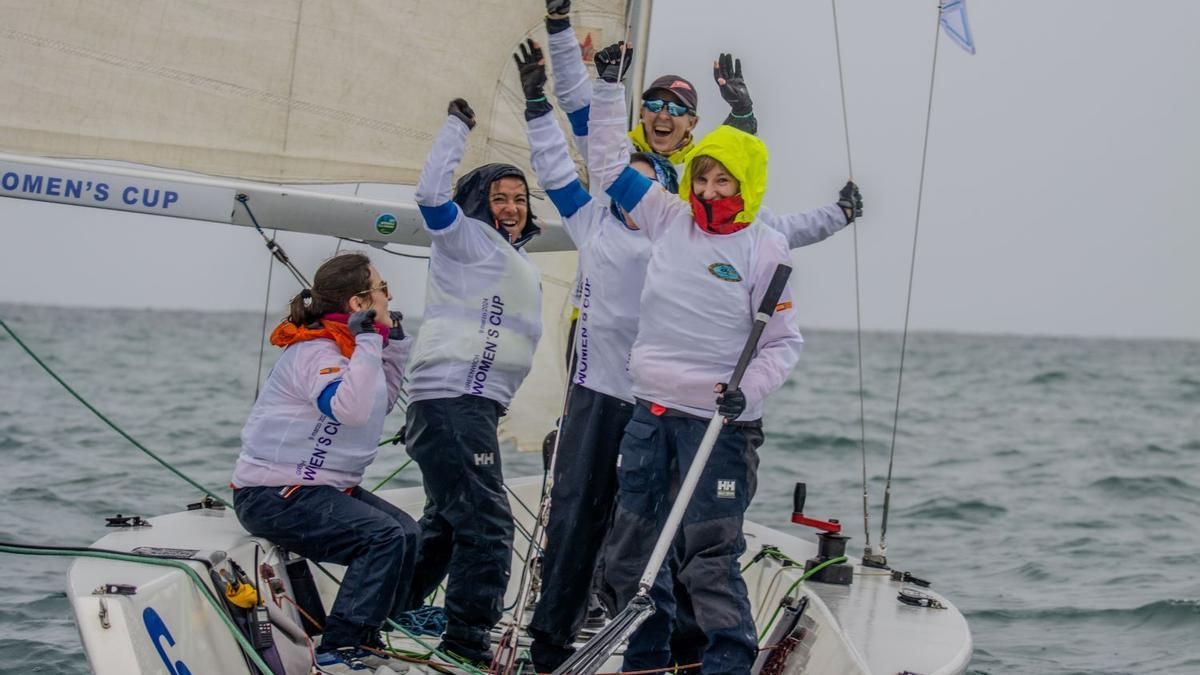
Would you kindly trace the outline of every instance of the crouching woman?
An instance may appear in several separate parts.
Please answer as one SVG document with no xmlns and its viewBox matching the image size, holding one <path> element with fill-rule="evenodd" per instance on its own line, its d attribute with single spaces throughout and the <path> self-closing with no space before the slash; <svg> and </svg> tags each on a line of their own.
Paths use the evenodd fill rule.
<svg viewBox="0 0 1200 675">
<path fill-rule="evenodd" d="M 359 486 L 365 469 L 374 459 L 386 416 L 397 399 L 409 344 L 399 324 L 400 313 L 388 313 L 389 289 L 365 255 L 349 252 L 329 259 L 316 271 L 312 290 L 306 289 L 292 300 L 289 317 L 274 330 L 270 342 L 285 349 L 268 377 L 241 434 L 242 446 L 232 479 L 236 514 L 246 530 L 311 560 L 348 566 L 331 610 L 317 654 L 317 665 L 358 667 L 371 656 L 361 646 L 378 646 L 381 623 L 404 607 L 417 553 L 418 526 L 408 514 Z"/>
</svg>

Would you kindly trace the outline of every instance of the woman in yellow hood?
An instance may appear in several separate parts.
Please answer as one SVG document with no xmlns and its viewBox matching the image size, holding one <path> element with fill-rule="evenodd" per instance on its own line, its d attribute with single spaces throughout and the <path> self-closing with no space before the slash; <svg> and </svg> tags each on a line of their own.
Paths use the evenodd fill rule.
<svg viewBox="0 0 1200 675">
<path fill-rule="evenodd" d="M 629 145 L 624 134 L 624 89 L 619 83 L 621 56 L 609 48 L 596 55 L 596 66 L 602 80 L 595 83 L 589 131 L 592 176 L 640 227 L 653 244 L 640 301 L 638 332 L 629 360 L 633 396 L 637 403 L 619 448 L 617 503 L 604 553 L 605 577 L 622 605 L 636 594 L 641 574 L 668 513 L 670 497 L 690 467 L 709 419 L 717 412 L 726 419 L 683 520 L 672 564 L 664 566 L 650 594 L 658 610 L 630 636 L 622 670 L 650 670 L 670 666 L 672 622 L 676 613 L 674 586 L 686 589 L 703 651 L 701 673 L 749 673 L 758 651 L 746 586 L 739 573 L 738 558 L 747 546 L 740 528 L 756 483 L 757 449 L 763 441 L 762 414 L 765 398 L 783 384 L 799 357 L 802 344 L 789 289 L 783 292 L 775 315 L 768 321 L 739 388 L 725 391 L 747 333 L 777 265 L 789 262 L 787 239 L 756 217 L 767 183 L 767 151 L 760 139 L 726 125 L 701 140 L 688 156 L 681 194 L 671 194 L 628 167 Z"/>
<path fill-rule="evenodd" d="M 730 126 L 722 125 L 703 138 L 688 155 L 680 185 L 680 197 L 691 205 L 696 224 L 707 231 L 717 234 L 729 234 L 745 227 L 754 221 L 766 190 L 768 154 L 765 144 L 758 138 Z"/>
</svg>

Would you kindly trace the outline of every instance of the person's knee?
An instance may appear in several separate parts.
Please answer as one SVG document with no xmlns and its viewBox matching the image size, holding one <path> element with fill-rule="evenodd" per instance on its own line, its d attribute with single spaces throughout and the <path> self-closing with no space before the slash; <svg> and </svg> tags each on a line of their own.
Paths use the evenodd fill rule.
<svg viewBox="0 0 1200 675">
<path fill-rule="evenodd" d="M 422 531 L 421 526 L 414 520 L 406 514 L 402 512 L 395 516 L 396 523 L 401 529 L 406 543 L 414 546 L 419 539 Z"/>
<path fill-rule="evenodd" d="M 368 548 L 377 551 L 384 552 L 398 557 L 402 556 L 406 547 L 415 546 L 415 542 L 409 536 L 404 527 L 393 521 L 386 523 L 378 523 L 367 532 L 365 537 Z"/>
</svg>

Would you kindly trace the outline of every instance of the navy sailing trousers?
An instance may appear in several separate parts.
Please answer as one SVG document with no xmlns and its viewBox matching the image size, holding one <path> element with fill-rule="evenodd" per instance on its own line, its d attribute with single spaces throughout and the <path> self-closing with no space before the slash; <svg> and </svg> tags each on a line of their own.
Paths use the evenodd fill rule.
<svg viewBox="0 0 1200 675">
<path fill-rule="evenodd" d="M 413 598 L 425 598 L 433 594 L 441 580 L 449 574 L 445 597 L 447 626 L 444 638 L 447 647 L 468 658 L 484 658 L 490 647 L 489 632 L 502 616 L 504 595 L 509 581 L 514 524 L 503 482 L 497 427 L 502 406 L 490 399 L 465 394 L 459 397 L 416 401 L 408 407 L 406 450 L 421 468 L 427 500 L 420 524 L 422 529 L 417 568 L 412 587 Z"/>
<path fill-rule="evenodd" d="M 573 642 L 584 618 L 601 545 L 610 525 L 617 480 L 616 460 L 624 428 L 632 417 L 634 405 L 579 385 L 572 385 L 567 412 L 563 422 L 556 460 L 542 571 L 542 593 L 529 628 L 533 640 L 532 653 L 535 667 L 540 671 L 554 669 L 573 652 Z"/>
<path fill-rule="evenodd" d="M 348 492 L 328 486 L 243 487 L 235 492 L 234 505 L 239 521 L 253 535 L 268 539 L 287 550 L 317 562 L 330 562 L 347 566 L 338 594 L 329 613 L 322 640 L 322 649 L 361 645 L 373 638 L 386 618 L 408 608 L 408 589 L 415 565 L 419 530 L 414 520 L 399 508 L 359 487 Z"/>
<path fill-rule="evenodd" d="M 744 513 L 756 489 L 757 451 L 763 439 L 760 427 L 728 424 L 722 429 L 684 517 L 670 556 L 660 570 L 650 594 L 658 610 L 631 636 L 623 665 L 625 671 L 668 667 L 672 662 L 671 635 L 677 611 L 674 584 L 680 584 L 690 597 L 689 623 L 694 622 L 703 662 L 701 673 L 748 673 L 757 655 L 757 639 L 746 586 L 737 563 L 746 546 L 742 531 Z M 620 449 L 617 504 L 613 523 L 604 551 L 605 575 L 621 607 L 633 597 L 657 536 L 665 523 L 673 499 L 698 449 L 708 421 L 691 417 L 653 414 L 645 405 L 638 405 L 625 431 Z"/>
</svg>

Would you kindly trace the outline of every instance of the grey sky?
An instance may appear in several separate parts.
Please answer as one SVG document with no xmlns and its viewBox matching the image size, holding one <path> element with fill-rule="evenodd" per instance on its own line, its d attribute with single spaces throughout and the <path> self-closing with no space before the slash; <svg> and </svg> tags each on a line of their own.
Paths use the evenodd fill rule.
<svg viewBox="0 0 1200 675">
<path fill-rule="evenodd" d="M 1200 92 L 1194 77 L 1200 62 L 1200 3 L 1178 0 L 1151 4 L 1100 0 L 969 0 L 970 19 L 980 53 L 973 57 L 941 38 L 913 304 L 913 328 L 963 331 L 1200 338 L 1200 228 L 1188 199 L 1200 181 Z M 267 254 L 251 229 L 0 198 L 0 301 L 46 304 L 223 309 L 262 309 Z M 711 61 L 720 50 L 741 56 L 772 159 L 767 203 L 777 211 L 808 209 L 833 200 L 847 173 L 830 7 L 828 1 L 732 3 L 728 0 L 657 0 L 647 75 L 673 72 L 690 78 L 701 91 L 702 130 L 717 124 L 727 111 L 711 79 Z M 902 324 L 933 44 L 936 2 L 841 1 L 838 7 L 854 167 L 867 204 L 860 234 L 864 325 L 871 329 L 899 329 Z M 848 231 L 795 254 L 802 321 L 806 327 L 854 327 L 853 235 Z M 375 254 L 383 275 L 412 289 L 395 303 L 410 313 L 421 307 L 423 263 Z M 279 238 L 303 268 L 312 270 L 336 245 L 329 239 L 287 233 Z M 275 312 L 296 288 L 277 268 L 272 303 Z M 391 188 L 366 186 L 364 191 L 383 197 L 398 194 Z"/>
</svg>

